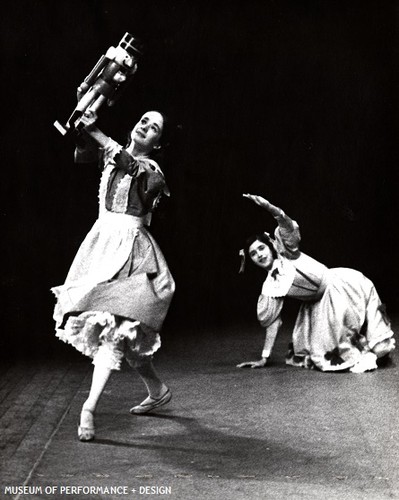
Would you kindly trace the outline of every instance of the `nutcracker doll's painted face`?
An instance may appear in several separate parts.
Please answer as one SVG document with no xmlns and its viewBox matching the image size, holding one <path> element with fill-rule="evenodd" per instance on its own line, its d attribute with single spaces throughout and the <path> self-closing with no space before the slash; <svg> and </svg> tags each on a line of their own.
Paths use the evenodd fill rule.
<svg viewBox="0 0 399 500">
<path fill-rule="evenodd" d="M 268 244 L 264 242 L 257 239 L 249 246 L 248 250 L 248 254 L 252 261 L 258 266 L 268 271 L 272 267 L 274 260 L 274 256 L 272 251 Z"/>
<path fill-rule="evenodd" d="M 160 142 L 164 125 L 164 119 L 161 113 L 154 111 L 149 111 L 144 114 L 132 130 L 131 135 L 132 144 L 133 148 L 133 152 L 144 154 L 149 154 L 154 149 L 160 149 Z"/>
</svg>

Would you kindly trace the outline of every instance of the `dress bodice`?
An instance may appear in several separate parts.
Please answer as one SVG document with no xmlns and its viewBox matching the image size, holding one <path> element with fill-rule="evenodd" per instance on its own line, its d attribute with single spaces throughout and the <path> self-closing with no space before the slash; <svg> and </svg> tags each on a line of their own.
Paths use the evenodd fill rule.
<svg viewBox="0 0 399 500">
<path fill-rule="evenodd" d="M 298 259 L 291 261 L 295 268 L 295 273 L 293 281 L 287 293 L 287 296 L 296 298 L 300 300 L 318 300 L 322 295 L 325 287 L 323 279 L 327 270 L 326 266 L 309 256 L 303 253 L 301 253 Z"/>
<path fill-rule="evenodd" d="M 164 176 L 156 162 L 146 158 L 135 158 L 127 154 L 121 145 L 110 139 L 103 152 L 103 162 L 104 166 L 100 186 L 99 198 L 100 206 L 100 214 L 103 210 L 146 218 L 149 224 L 151 214 L 163 193 L 168 194 Z"/>
</svg>

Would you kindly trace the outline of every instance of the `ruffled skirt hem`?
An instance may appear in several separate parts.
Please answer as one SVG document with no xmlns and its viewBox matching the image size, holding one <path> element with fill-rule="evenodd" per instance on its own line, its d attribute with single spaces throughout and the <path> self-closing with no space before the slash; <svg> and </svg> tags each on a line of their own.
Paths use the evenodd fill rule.
<svg viewBox="0 0 399 500">
<path fill-rule="evenodd" d="M 72 346 L 84 355 L 93 359 L 96 365 L 96 358 L 103 358 L 105 350 L 108 352 L 109 368 L 119 370 L 121 361 L 125 356 L 129 364 L 134 365 L 138 359 L 151 356 L 161 347 L 161 341 L 159 333 L 148 329 L 142 328 L 139 321 L 132 321 L 119 318 L 107 312 L 89 311 L 76 316 L 70 316 L 63 329 L 56 329 L 56 337 Z"/>
</svg>

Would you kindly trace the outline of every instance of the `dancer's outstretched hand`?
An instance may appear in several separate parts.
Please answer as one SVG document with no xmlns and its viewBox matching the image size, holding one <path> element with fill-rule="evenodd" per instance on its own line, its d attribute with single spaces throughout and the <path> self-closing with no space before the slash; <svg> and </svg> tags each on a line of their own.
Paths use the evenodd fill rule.
<svg viewBox="0 0 399 500">
<path fill-rule="evenodd" d="M 97 114 L 93 111 L 89 109 L 87 109 L 83 114 L 80 119 L 80 120 L 84 127 L 88 129 L 92 127 L 94 125 L 98 118 Z"/>
<path fill-rule="evenodd" d="M 85 94 L 90 87 L 89 86 L 89 85 L 84 82 L 77 88 L 77 101 L 79 102 L 81 99 Z"/>
<path fill-rule="evenodd" d="M 262 208 L 263 208 L 270 212 L 274 217 L 282 215 L 283 213 L 281 209 L 277 207 L 272 204 L 267 200 L 261 196 L 257 195 L 247 194 L 243 194 L 243 197 L 249 199 Z"/>
<path fill-rule="evenodd" d="M 255 361 L 244 362 L 237 365 L 235 366 L 238 368 L 261 368 L 265 366 L 266 366 L 267 360 L 267 358 L 262 358 L 261 360 Z"/>
</svg>

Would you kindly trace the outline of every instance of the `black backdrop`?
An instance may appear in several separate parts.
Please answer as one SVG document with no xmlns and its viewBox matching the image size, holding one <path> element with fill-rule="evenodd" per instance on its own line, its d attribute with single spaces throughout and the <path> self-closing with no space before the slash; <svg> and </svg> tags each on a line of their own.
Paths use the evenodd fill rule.
<svg viewBox="0 0 399 500">
<path fill-rule="evenodd" d="M 143 40 L 146 52 L 134 81 L 114 108 L 101 111 L 102 129 L 120 141 L 142 111 L 160 107 L 182 126 L 164 168 L 173 197 L 162 202 L 151 229 L 166 256 L 177 283 L 177 292 L 164 330 L 171 336 L 181 332 L 254 321 L 256 297 L 263 277 L 253 269 L 238 277 L 238 251 L 245 237 L 260 229 L 273 230 L 273 220 L 240 196 L 244 192 L 260 193 L 281 207 L 301 224 L 304 251 L 331 267 L 346 266 L 361 270 L 375 282 L 391 313 L 397 311 L 397 187 L 398 4 L 389 0 L 332 2 L 303 0 L 191 1 L 13 0 L 2 4 L 2 199 L 3 243 L 1 355 L 70 352 L 54 339 L 50 287 L 62 283 L 76 250 L 96 217 L 98 172 L 95 166 L 73 165 L 73 144 L 54 129 L 53 120 L 66 121 L 75 106 L 75 89 L 110 45 L 116 45 L 126 31 Z"/>
</svg>

